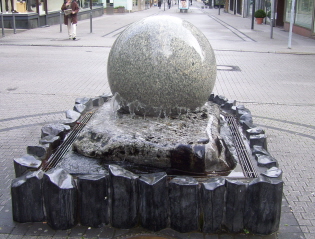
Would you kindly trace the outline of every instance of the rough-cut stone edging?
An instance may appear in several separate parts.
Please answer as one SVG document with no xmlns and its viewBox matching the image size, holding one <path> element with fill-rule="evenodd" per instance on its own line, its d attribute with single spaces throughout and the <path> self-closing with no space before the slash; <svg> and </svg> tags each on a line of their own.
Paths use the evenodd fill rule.
<svg viewBox="0 0 315 239">
<path fill-rule="evenodd" d="M 252 152 L 256 159 L 258 168 L 264 168 L 258 178 L 252 179 L 230 179 L 222 177 L 210 178 L 206 180 L 197 180 L 193 177 L 181 176 L 170 178 L 164 173 L 137 175 L 116 165 L 109 165 L 109 174 L 101 175 L 80 175 L 76 179 L 61 168 L 54 168 L 45 173 L 40 169 L 42 162 L 48 159 L 52 153 L 63 141 L 72 126 L 76 124 L 80 116 L 92 108 L 103 104 L 109 97 L 103 96 L 92 99 L 88 98 L 77 99 L 73 110 L 66 111 L 66 119 L 61 124 L 47 125 L 42 128 L 40 146 L 27 146 L 27 155 L 13 161 L 17 178 L 12 181 L 11 190 L 14 222 L 39 222 L 46 221 L 54 229 L 70 229 L 78 223 L 85 226 L 100 227 L 106 223 L 118 228 L 131 228 L 138 225 L 155 232 L 169 227 L 180 232 L 199 231 L 207 233 L 217 233 L 222 231 L 235 232 L 240 232 L 245 229 L 255 234 L 270 234 L 277 231 L 279 227 L 283 186 L 281 170 L 277 168 L 277 162 L 267 151 L 266 135 L 262 129 L 254 125 L 250 111 L 243 106 L 235 106 L 235 101 L 229 101 L 225 97 L 211 94 L 209 100 L 220 105 L 223 110 L 236 115 L 249 141 Z"/>
</svg>

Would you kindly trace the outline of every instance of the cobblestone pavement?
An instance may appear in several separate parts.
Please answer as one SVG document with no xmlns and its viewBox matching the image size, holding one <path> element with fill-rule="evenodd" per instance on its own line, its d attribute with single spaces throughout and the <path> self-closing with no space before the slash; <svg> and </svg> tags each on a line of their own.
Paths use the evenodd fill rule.
<svg viewBox="0 0 315 239">
<path fill-rule="evenodd" d="M 201 9 L 202 4 L 194 1 L 188 13 L 180 13 L 175 6 L 166 10 L 155 7 L 148 10 L 132 13 L 106 15 L 93 19 L 93 33 L 90 33 L 90 20 L 80 21 L 78 25 L 78 41 L 67 40 L 66 27 L 59 33 L 59 25 L 23 31 L 13 34 L 8 31 L 5 37 L 0 38 L 0 72 L 1 76 L 0 89 L 0 238 L 38 238 L 128 238 L 138 236 L 137 238 L 205 238 L 209 239 L 238 238 L 267 238 L 294 239 L 298 238 L 315 239 L 315 178 L 314 174 L 315 144 L 315 82 L 314 78 L 315 50 L 315 40 L 293 34 L 292 49 L 287 49 L 288 33 L 279 28 L 274 28 L 273 39 L 270 38 L 270 25 L 256 25 L 254 30 L 250 29 L 251 24 L 249 19 L 225 13 L 221 9 L 220 16 L 217 9 Z M 78 226 L 70 230 L 62 231 L 54 231 L 44 223 L 26 223 L 22 224 L 13 222 L 10 195 L 10 184 L 14 176 L 13 159 L 25 155 L 27 146 L 38 144 L 41 127 L 48 123 L 57 122 L 65 117 L 64 111 L 72 108 L 76 97 L 92 97 L 110 92 L 107 82 L 106 69 L 107 57 L 111 46 L 119 33 L 132 22 L 157 14 L 178 16 L 191 22 L 205 34 L 214 48 L 218 67 L 217 81 L 213 92 L 234 100 L 250 109 L 254 117 L 254 123 L 264 128 L 268 136 L 268 150 L 279 162 L 280 167 L 283 171 L 284 189 L 283 207 L 279 232 L 268 236 L 260 236 L 248 234 L 227 234 L 213 235 L 198 233 L 177 233 L 169 228 L 153 234 L 140 228 L 129 230 L 120 230 L 109 227 L 97 229 Z"/>
</svg>

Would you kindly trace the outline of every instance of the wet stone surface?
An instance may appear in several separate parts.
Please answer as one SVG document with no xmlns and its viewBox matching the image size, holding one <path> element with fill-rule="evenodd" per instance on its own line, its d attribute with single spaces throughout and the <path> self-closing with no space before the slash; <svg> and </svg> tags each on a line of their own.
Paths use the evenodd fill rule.
<svg viewBox="0 0 315 239">
<path fill-rule="evenodd" d="M 156 117 L 147 118 L 135 116 L 128 114 L 113 114 L 110 103 L 105 103 L 93 117 L 82 131 L 73 145 L 74 151 L 84 156 L 99 159 L 106 163 L 111 162 L 125 162 L 143 166 L 165 169 L 179 170 L 184 172 L 201 173 L 216 171 L 231 171 L 231 159 L 222 151 L 222 146 L 220 146 L 219 133 L 219 119 L 220 111 L 217 105 L 211 103 L 207 103 L 200 112 L 183 114 L 175 118 L 169 118 L 163 119 Z"/>
</svg>

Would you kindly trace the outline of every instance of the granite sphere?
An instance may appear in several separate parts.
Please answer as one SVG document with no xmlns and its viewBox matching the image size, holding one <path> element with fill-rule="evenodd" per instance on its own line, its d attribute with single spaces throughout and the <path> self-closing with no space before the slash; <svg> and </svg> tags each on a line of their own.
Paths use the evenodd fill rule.
<svg viewBox="0 0 315 239">
<path fill-rule="evenodd" d="M 141 20 L 131 25 L 121 33 L 114 43 L 109 54 L 107 69 L 109 85 L 113 94 L 119 93 L 119 96 L 128 104 L 136 102 L 142 107 L 149 107 L 165 111 L 175 111 L 179 109 L 194 110 L 204 105 L 211 93 L 215 84 L 216 74 L 216 62 L 213 50 L 209 42 L 202 32 L 190 23 L 177 17 L 167 16 L 153 16 Z"/>
</svg>

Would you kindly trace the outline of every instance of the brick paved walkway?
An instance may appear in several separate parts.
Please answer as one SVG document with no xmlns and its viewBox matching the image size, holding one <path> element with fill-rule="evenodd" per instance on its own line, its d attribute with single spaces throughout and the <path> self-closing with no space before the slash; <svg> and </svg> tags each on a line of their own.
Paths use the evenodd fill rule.
<svg viewBox="0 0 315 239">
<path fill-rule="evenodd" d="M 181 234 L 169 229 L 164 230 L 151 236 L 162 236 L 166 238 L 267 238 L 294 239 L 298 238 L 315 239 L 315 181 L 314 177 L 315 141 L 315 83 L 314 79 L 315 41 L 293 34 L 292 49 L 287 49 L 288 33 L 279 28 L 274 28 L 274 39 L 270 39 L 270 27 L 266 25 L 255 25 L 255 30 L 250 29 L 250 20 L 222 12 L 219 16 L 216 9 L 200 9 L 200 3 L 194 2 L 190 11 L 186 14 L 179 13 L 175 6 L 166 11 L 160 10 L 156 7 L 142 12 L 108 15 L 93 19 L 93 33 L 90 33 L 89 20 L 78 22 L 78 41 L 67 40 L 66 27 L 61 34 L 58 25 L 19 32 L 18 34 L 8 34 L 0 40 L 0 155 L 0 238 L 115 238 L 125 238 L 149 233 L 141 229 L 119 230 L 108 227 L 95 229 L 78 226 L 68 231 L 54 231 L 42 223 L 29 223 L 21 224 L 13 222 L 10 195 L 10 184 L 14 176 L 13 159 L 25 155 L 27 146 L 38 144 L 41 126 L 64 119 L 64 111 L 72 108 L 76 97 L 91 97 L 110 92 L 106 78 L 106 63 L 110 48 L 120 31 L 127 25 L 144 17 L 157 14 L 167 14 L 184 18 L 198 27 L 208 38 L 214 49 L 218 66 L 235 66 L 239 71 L 219 70 L 214 93 L 236 100 L 250 109 L 254 117 L 254 123 L 263 127 L 267 131 L 269 151 L 279 162 L 285 184 L 283 206 L 280 229 L 278 233 L 268 236 L 237 234 L 210 235 L 198 233 Z"/>
</svg>

